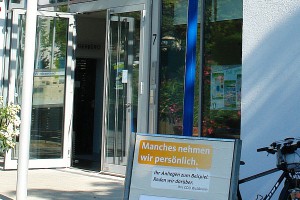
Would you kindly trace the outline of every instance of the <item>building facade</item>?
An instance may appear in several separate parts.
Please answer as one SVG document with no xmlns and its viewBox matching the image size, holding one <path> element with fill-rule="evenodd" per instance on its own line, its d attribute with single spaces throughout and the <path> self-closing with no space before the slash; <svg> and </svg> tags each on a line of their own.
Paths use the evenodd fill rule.
<svg viewBox="0 0 300 200">
<path fill-rule="evenodd" d="M 300 83 L 298 68 L 300 61 L 298 55 L 300 45 L 296 39 L 299 32 L 298 20 L 300 1 L 254 0 L 199 0 L 196 15 L 198 28 L 194 32 L 195 64 L 192 93 L 187 88 L 186 63 L 189 61 L 187 35 L 189 24 L 188 0 L 96 0 L 39 0 L 38 5 L 36 47 L 31 133 L 30 159 L 29 164 L 30 168 L 76 167 L 116 174 L 125 174 L 128 152 L 130 133 L 135 132 L 183 135 L 190 135 L 196 137 L 230 138 L 243 139 L 242 158 L 247 164 L 240 169 L 240 176 L 244 177 L 274 167 L 275 158 L 256 153 L 257 148 L 271 144 L 275 140 L 298 136 L 300 128 L 298 121 L 299 96 L 297 90 Z M 1 1 L 1 48 L 1 58 L 2 94 L 7 101 L 13 101 L 21 104 L 22 88 L 22 65 L 24 48 L 25 22 L 25 1 Z M 271 187 L 277 177 L 259 180 L 241 186 L 241 190 L 246 199 L 253 199 Z M 184 99 L 187 94 L 193 96 L 192 107 L 192 132 L 188 133 L 184 132 L 184 114 L 187 109 Z M 12 169 L 17 167 L 18 148 L 5 156 L 4 169 Z"/>
</svg>

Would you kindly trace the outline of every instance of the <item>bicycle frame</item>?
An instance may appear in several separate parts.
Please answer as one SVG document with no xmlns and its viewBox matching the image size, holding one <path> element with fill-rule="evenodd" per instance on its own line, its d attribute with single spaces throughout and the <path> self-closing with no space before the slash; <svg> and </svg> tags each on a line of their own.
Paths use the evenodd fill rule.
<svg viewBox="0 0 300 200">
<path fill-rule="evenodd" d="M 280 171 L 280 169 L 276 168 L 274 168 L 269 170 L 253 175 L 248 177 L 240 180 L 237 182 L 240 184 L 256 179 L 270 174 L 274 173 L 278 171 Z"/>
<path fill-rule="evenodd" d="M 239 180 L 238 184 L 238 188 L 237 195 L 238 200 L 242 200 L 241 194 L 239 189 L 239 185 L 246 182 L 268 175 L 278 171 L 282 171 L 282 173 L 274 185 L 271 189 L 266 196 L 257 195 L 257 199 L 260 198 L 260 200 L 270 200 L 284 179 L 286 179 L 284 186 L 280 194 L 279 199 L 286 199 L 290 193 L 290 189 L 297 187 L 297 182 L 294 183 L 294 179 L 300 183 L 299 175 L 295 173 L 300 172 L 300 154 L 298 150 L 300 149 L 300 138 L 286 138 L 280 141 L 276 141 L 267 147 L 264 147 L 257 149 L 257 152 L 266 152 L 272 154 L 276 154 L 277 158 L 277 167 L 257 174 L 248 177 L 243 179 Z M 299 156 L 296 159 L 295 155 Z M 299 177 L 294 176 L 296 175 Z M 299 188 L 299 183 L 298 186 Z"/>
<path fill-rule="evenodd" d="M 287 175 L 288 172 L 283 172 L 275 184 L 272 188 L 270 192 L 262 199 L 265 200 L 270 200 L 273 195 L 274 195 L 275 191 L 276 191 L 283 180 Z"/>
<path fill-rule="evenodd" d="M 274 194 L 282 182 L 284 178 L 288 177 L 289 172 L 283 171 L 283 172 L 270 191 L 262 200 L 270 200 L 271 198 Z M 240 180 L 239 181 L 238 183 L 241 184 L 258 178 L 274 173 L 281 170 L 277 168 L 273 168 L 273 169 L 262 172 Z M 241 194 L 238 187 L 238 192 L 237 197 L 238 195 L 238 200 L 242 200 Z"/>
</svg>

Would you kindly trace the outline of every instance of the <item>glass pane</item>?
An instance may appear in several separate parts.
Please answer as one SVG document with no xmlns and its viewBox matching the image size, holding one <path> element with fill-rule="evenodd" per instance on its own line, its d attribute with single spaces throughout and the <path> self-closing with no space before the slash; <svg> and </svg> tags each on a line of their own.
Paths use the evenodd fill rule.
<svg viewBox="0 0 300 200">
<path fill-rule="evenodd" d="M 25 25 L 26 23 L 25 18 L 26 20 L 25 15 L 18 15 L 18 40 L 17 52 L 16 65 L 16 74 L 15 79 L 16 77 L 15 84 L 15 97 L 14 102 L 17 104 L 21 105 L 22 91 L 22 78 L 23 68 L 24 54 L 25 34 Z M 18 142 L 16 146 L 16 147 L 12 152 L 12 159 L 17 159 L 18 157 Z M 9 62 L 13 62 L 12 60 Z"/>
<path fill-rule="evenodd" d="M 199 116 L 200 104 L 199 106 L 200 100 L 200 73 L 202 64 L 201 63 L 201 55 L 200 48 L 201 40 L 200 42 L 201 36 L 201 25 L 202 17 L 201 17 L 203 12 L 202 9 L 202 1 L 200 0 L 198 2 L 198 21 L 197 34 L 196 53 L 196 69 L 194 91 L 194 103 L 193 122 L 193 132 L 192 136 L 199 136 L 200 131 L 199 130 L 199 120 L 201 116 Z"/>
<path fill-rule="evenodd" d="M 17 3 L 19 4 L 23 1 L 19 0 L 11 0 L 11 3 Z"/>
<path fill-rule="evenodd" d="M 55 4 L 66 2 L 68 2 L 68 0 L 38 0 L 38 5 L 42 5 Z"/>
<path fill-rule="evenodd" d="M 21 105 L 22 89 L 22 80 L 23 66 L 24 58 L 25 40 L 25 26 L 26 22 L 25 19 L 26 19 L 25 15 L 19 15 L 18 26 L 19 27 L 18 32 L 18 39 L 17 56 L 16 64 L 17 64 L 16 70 L 16 74 L 15 89 L 15 102 Z"/>
<path fill-rule="evenodd" d="M 186 40 L 187 16 L 187 10 L 188 0 L 162 0 L 162 17 L 160 58 L 159 99 L 158 133 L 175 134 L 182 135 L 183 109 L 184 87 L 185 62 Z"/>
<path fill-rule="evenodd" d="M 202 136 L 226 138 L 238 138 L 240 134 L 240 120 L 241 90 L 242 36 L 242 0 L 216 0 L 206 0 L 206 11 L 205 44 L 203 78 L 203 89 L 202 93 L 203 99 L 202 112 Z"/>
<path fill-rule="evenodd" d="M 117 14 L 111 16 L 109 42 L 109 67 L 108 100 L 107 116 L 106 117 L 107 121 L 106 140 L 106 154 L 107 162 L 111 164 L 126 165 L 126 159 L 121 158 L 126 156 L 126 150 L 128 149 L 129 133 L 136 130 L 138 95 L 139 56 L 140 38 L 140 12 L 132 12 L 130 13 Z"/>
<path fill-rule="evenodd" d="M 49 0 L 49 3 L 58 3 L 67 2 L 69 0 Z"/>
<path fill-rule="evenodd" d="M 33 96 L 32 109 L 31 139 L 30 148 L 30 159 L 36 159 L 63 158 L 63 129 L 65 82 L 66 58 L 66 52 L 68 25 L 68 19 L 61 18 L 45 17 L 38 16 L 36 42 L 37 44 L 34 74 Z M 24 48 L 24 39 L 25 19 L 25 15 L 20 15 L 19 23 L 18 44 L 17 69 L 15 92 L 15 102 L 21 105 L 22 87 L 22 79 Z M 16 159 L 17 155 L 15 151 L 12 158 Z"/>
<path fill-rule="evenodd" d="M 9 8 L 9 9 L 20 8 L 25 8 L 26 1 L 24 0 L 11 0 L 7 1 L 4 1 L 10 3 L 8 4 Z"/>
<path fill-rule="evenodd" d="M 39 16 L 37 24 L 37 45 L 34 74 L 33 92 L 31 129 L 30 154 L 30 159 L 39 159 L 62 158 L 63 154 L 63 133 L 64 107 L 65 85 L 66 56 L 66 52 L 68 25 L 68 19 L 61 18 L 45 17 Z"/>
</svg>

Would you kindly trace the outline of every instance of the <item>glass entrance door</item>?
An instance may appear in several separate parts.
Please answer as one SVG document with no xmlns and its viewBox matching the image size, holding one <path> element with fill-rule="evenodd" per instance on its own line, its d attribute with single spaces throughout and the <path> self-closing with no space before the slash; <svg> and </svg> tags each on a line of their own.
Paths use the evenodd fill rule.
<svg viewBox="0 0 300 200">
<path fill-rule="evenodd" d="M 112 173 L 125 174 L 128 152 L 130 133 L 137 131 L 138 109 L 139 95 L 140 85 L 139 78 L 142 67 L 141 60 L 142 54 L 141 49 L 143 38 L 143 29 L 141 19 L 143 11 L 143 6 L 134 6 L 129 9 L 125 7 L 108 11 L 107 19 L 107 41 L 106 64 L 106 103 L 104 127 L 105 138 L 104 139 L 103 171 L 108 171 Z"/>
<path fill-rule="evenodd" d="M 75 35 L 74 22 L 74 16 L 64 13 L 39 11 L 37 18 L 37 27 L 35 59 L 33 92 L 32 113 L 30 140 L 30 153 L 29 168 L 37 168 L 66 167 L 70 166 L 71 137 L 73 97 L 74 67 L 74 46 L 73 39 Z M 25 28 L 25 10 L 13 10 L 11 24 L 11 34 L 9 34 L 11 43 L 8 72 L 9 81 L 8 88 L 8 100 L 17 103 L 21 105 L 23 71 L 23 60 Z M 5 160 L 5 169 L 13 169 L 17 167 L 18 151 L 18 147 L 14 150 L 7 153 Z"/>
</svg>

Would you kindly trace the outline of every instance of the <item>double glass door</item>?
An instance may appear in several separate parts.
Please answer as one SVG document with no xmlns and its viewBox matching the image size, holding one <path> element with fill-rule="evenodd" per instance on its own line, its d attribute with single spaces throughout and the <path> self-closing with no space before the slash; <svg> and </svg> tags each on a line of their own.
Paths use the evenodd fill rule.
<svg viewBox="0 0 300 200">
<path fill-rule="evenodd" d="M 125 174 L 125 170 L 127 162 L 130 134 L 138 130 L 137 124 L 138 116 L 139 97 L 141 94 L 141 82 L 140 77 L 143 66 L 142 59 L 143 53 L 141 52 L 144 30 L 142 20 L 143 6 L 133 6 L 129 8 L 125 7 L 108 11 L 107 20 L 107 41 L 106 64 L 106 97 L 105 118 L 104 131 L 105 135 L 104 161 L 103 170 L 119 174 Z"/>
<path fill-rule="evenodd" d="M 73 40 L 75 32 L 73 16 L 65 13 L 39 11 L 37 18 L 37 28 L 35 58 L 33 86 L 33 93 L 30 140 L 30 153 L 29 168 L 36 168 L 61 167 L 66 167 L 70 166 L 71 131 L 72 123 L 73 91 L 74 56 Z M 13 10 L 11 14 L 11 22 L 7 40 L 11 47 L 10 51 L 7 56 L 8 69 L 7 74 L 9 81 L 7 87 L 7 100 L 22 105 L 21 99 L 23 91 L 23 71 L 25 24 L 25 10 Z M 18 146 L 12 151 L 7 153 L 5 160 L 5 169 L 12 169 L 17 167 L 18 151 Z"/>
<path fill-rule="evenodd" d="M 146 22 L 150 24 L 145 17 L 145 4 L 138 5 L 127 6 L 107 10 L 106 25 L 106 43 L 104 93 L 103 97 L 104 103 L 103 111 L 101 165 L 102 171 L 120 174 L 125 174 L 127 162 L 130 138 L 131 132 L 146 132 L 147 110 L 147 83 L 145 79 L 149 74 L 146 68 L 149 61 L 144 42 L 149 35 L 146 30 Z M 71 163 L 72 129 L 73 109 L 74 73 L 75 58 L 74 53 L 74 39 L 76 35 L 74 16 L 66 13 L 39 11 L 37 19 L 36 54 L 35 58 L 32 115 L 29 168 L 69 167 Z M 14 10 L 11 15 L 11 22 L 6 46 L 11 46 L 11 50 L 7 55 L 8 68 L 5 79 L 9 81 L 4 91 L 8 100 L 21 104 L 23 72 L 23 60 L 25 28 L 25 10 Z M 5 158 L 5 169 L 13 169 L 17 167 L 18 145 L 15 150 L 8 152 Z"/>
</svg>

